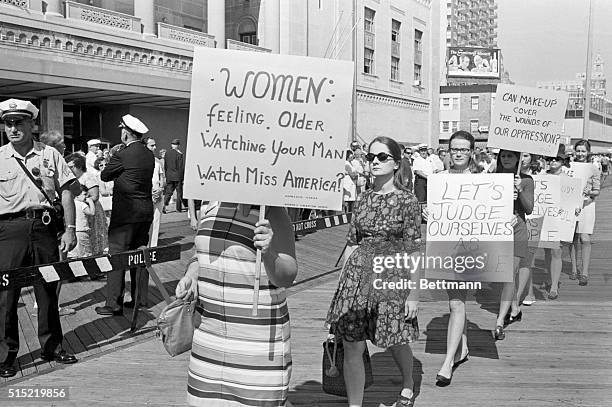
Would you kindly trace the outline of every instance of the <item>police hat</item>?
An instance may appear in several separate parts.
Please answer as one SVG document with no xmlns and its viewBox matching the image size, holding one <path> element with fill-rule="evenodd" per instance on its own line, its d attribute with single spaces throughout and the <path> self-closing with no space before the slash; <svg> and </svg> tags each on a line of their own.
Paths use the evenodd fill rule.
<svg viewBox="0 0 612 407">
<path fill-rule="evenodd" d="M 172 140 L 171 144 L 174 145 L 180 145 L 180 141 L 179 139 L 175 139 L 173 140 Z"/>
<path fill-rule="evenodd" d="M 141 121 L 135 117 L 129 114 L 123 116 L 119 127 L 124 127 L 141 136 L 147 133 L 149 130 L 145 124 Z"/>
<path fill-rule="evenodd" d="M 427 144 L 422 143 L 422 144 L 417 145 L 417 150 L 421 150 L 426 149 L 424 150 L 428 149 L 428 148 Z"/>
<path fill-rule="evenodd" d="M 38 115 L 39 110 L 29 101 L 25 101 L 17 99 L 9 99 L 0 103 L 0 119 L 5 120 L 12 117 L 25 117 L 35 119 Z"/>
<path fill-rule="evenodd" d="M 86 142 L 89 147 L 93 146 L 102 144 L 100 143 L 102 142 L 98 139 L 92 139 Z"/>
</svg>

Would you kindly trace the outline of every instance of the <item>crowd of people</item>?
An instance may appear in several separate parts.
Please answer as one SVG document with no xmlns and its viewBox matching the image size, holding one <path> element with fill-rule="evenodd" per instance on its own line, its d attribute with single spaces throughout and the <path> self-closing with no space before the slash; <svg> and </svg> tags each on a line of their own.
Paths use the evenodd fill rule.
<svg viewBox="0 0 612 407">
<path fill-rule="evenodd" d="M 402 374 L 402 388 L 393 406 L 411 406 L 414 400 L 412 369 L 413 357 L 410 344 L 418 338 L 419 290 L 374 290 L 372 266 L 376 256 L 403 253 L 416 256 L 422 249 L 422 220 L 427 221 L 427 181 L 435 173 L 475 174 L 484 172 L 513 174 L 514 281 L 503 284 L 498 313 L 491 333 L 497 341 L 506 339 L 505 327 L 522 319 L 521 305 L 534 304 L 531 274 L 536 251 L 528 246 L 526 218 L 534 208 L 534 175 L 540 173 L 563 176 L 573 159 L 562 144 L 554 157 L 542 157 L 510 150 L 479 150 L 471 133 L 457 130 L 450 139 L 448 151 L 429 149 L 425 144 L 407 149 L 388 137 L 377 137 L 365 147 L 353 142 L 346 156 L 344 186 L 345 209 L 352 212 L 342 271 L 325 321 L 330 333 L 344 345 L 344 378 L 350 407 L 359 406 L 363 403 L 365 372 L 363 357 L 367 340 L 380 347 L 389 348 Z M 39 111 L 29 102 L 12 99 L 0 103 L 0 119 L 4 121 L 9 143 L 0 148 L 0 249 L 5 252 L 0 270 L 57 262 L 63 256 L 81 257 L 106 252 L 113 254 L 149 245 L 153 221 L 162 215 L 173 191 L 178 190 L 177 211 L 183 210 L 180 191 L 184 166 L 179 139 L 164 156 L 156 157 L 156 140 L 146 137 L 149 128 L 135 116 L 125 115 L 120 121 L 121 144 L 116 148 L 100 151 L 98 140 L 90 140 L 87 154 L 73 153 L 63 158 L 65 147 L 61 133 L 47 132 L 35 142 L 31 126 Z M 260 405 L 287 406 L 291 368 L 289 312 L 283 288 L 292 286 L 298 271 L 291 220 L 285 208 L 267 207 L 262 221 L 257 206 L 213 201 L 202 203 L 201 217 L 192 212 L 192 226 L 196 229 L 195 252 L 176 288 L 176 297 L 187 300 L 197 299 L 202 320 L 195 330 L 189 366 L 188 401 L 195 406 Z M 595 202 L 603 175 L 611 169 L 607 155 L 592 160 L 588 141 L 578 141 L 573 148 L 575 162 L 592 163 L 584 188 L 574 242 L 565 242 L 546 250 L 548 300 L 558 299 L 562 248 L 569 246 L 573 265 L 572 276 L 582 287 L 588 283 L 591 237 L 595 223 Z M 58 304 L 59 284 L 42 282 L 33 285 L 38 305 L 38 333 L 44 360 L 75 364 L 76 357 L 63 350 Z M 450 385 L 455 368 L 468 360 L 466 290 L 447 290 L 450 313 L 446 355 L 435 381 L 440 385 Z M 124 307 L 146 306 L 148 276 L 144 268 L 131 269 L 131 301 L 124 301 L 125 270 L 108 272 L 105 304 L 95 309 L 99 315 L 122 316 Z M 17 305 L 20 289 L 0 291 L 0 372 L 0 378 L 16 375 L 15 360 L 19 347 Z M 52 208 L 46 195 L 60 200 L 64 209 L 64 225 L 45 221 Z M 257 277 L 257 250 L 261 250 L 261 274 L 257 315 L 252 314 L 253 287 Z M 422 270 L 405 276 L 400 268 L 389 268 L 385 278 L 419 280 Z M 22 186 L 33 181 L 37 189 Z M 110 207 L 102 199 L 112 196 Z"/>
</svg>

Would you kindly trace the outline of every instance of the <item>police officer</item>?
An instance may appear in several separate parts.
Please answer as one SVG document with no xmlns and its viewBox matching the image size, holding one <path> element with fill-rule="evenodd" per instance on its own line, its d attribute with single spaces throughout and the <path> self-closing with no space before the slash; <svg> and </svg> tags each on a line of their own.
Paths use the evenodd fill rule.
<svg viewBox="0 0 612 407">
<path fill-rule="evenodd" d="M 109 250 L 111 254 L 137 249 L 141 246 L 148 246 L 148 233 L 153 219 L 152 180 L 155 163 L 154 154 L 141 141 L 143 135 L 148 132 L 148 128 L 137 118 L 129 114 L 123 116 L 120 124 L 121 132 L 121 139 L 125 147 L 114 154 L 106 167 L 101 173 L 101 181 L 114 181 L 112 209 L 108 238 L 109 244 Z M 94 308 L 99 315 L 123 315 L 123 306 L 130 307 L 146 304 L 146 298 L 141 295 L 140 304 L 136 303 L 135 289 L 138 284 L 139 293 L 147 292 L 148 274 L 143 267 L 137 275 L 137 268 L 130 269 L 132 301 L 124 304 L 123 299 L 123 292 L 125 287 L 124 270 L 115 270 L 109 273 L 107 279 L 107 293 L 105 306 Z"/>
<path fill-rule="evenodd" d="M 0 103 L 0 118 L 4 123 L 7 136 L 10 143 L 0 147 L 0 254 L 0 270 L 9 270 L 21 267 L 58 262 L 59 258 L 56 227 L 50 215 L 53 207 L 38 187 L 42 188 L 49 198 L 60 195 L 65 215 L 65 230 L 60 241 L 60 250 L 66 253 L 76 246 L 74 200 L 71 190 L 78 183 L 59 152 L 55 149 L 34 140 L 31 131 L 39 110 L 29 101 L 10 99 Z M 38 306 L 38 335 L 41 348 L 41 358 L 46 361 L 53 361 L 64 364 L 77 362 L 76 358 L 62 349 L 63 336 L 58 309 L 57 282 L 47 283 L 34 283 L 34 291 Z M 20 289 L 0 291 L 0 377 L 12 377 L 17 373 L 14 364 L 19 350 L 19 325 L 17 311 Z M 32 179 L 26 174 L 26 170 L 30 172 Z"/>
</svg>

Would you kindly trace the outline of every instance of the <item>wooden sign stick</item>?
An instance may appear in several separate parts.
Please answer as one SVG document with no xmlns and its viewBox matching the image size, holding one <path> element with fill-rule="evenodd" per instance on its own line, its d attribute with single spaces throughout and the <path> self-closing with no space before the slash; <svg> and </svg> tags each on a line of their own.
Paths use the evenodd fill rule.
<svg viewBox="0 0 612 407">
<path fill-rule="evenodd" d="M 259 291 L 260 284 L 261 266 L 262 254 L 261 249 L 257 249 L 256 255 L 255 272 L 254 290 L 253 297 L 253 301 L 252 316 L 257 316 L 258 311 Z M 261 204 L 259 211 L 259 220 L 261 223 L 265 218 L 265 212 L 266 206 Z"/>
</svg>

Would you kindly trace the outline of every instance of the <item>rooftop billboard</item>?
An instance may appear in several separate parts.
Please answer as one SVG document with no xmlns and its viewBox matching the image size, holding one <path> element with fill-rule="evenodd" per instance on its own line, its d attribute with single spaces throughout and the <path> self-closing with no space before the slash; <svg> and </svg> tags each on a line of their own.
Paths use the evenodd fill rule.
<svg viewBox="0 0 612 407">
<path fill-rule="evenodd" d="M 447 78 L 475 77 L 480 78 L 495 78 L 500 79 L 500 49 L 462 47 L 448 47 L 447 62 Z"/>
</svg>

